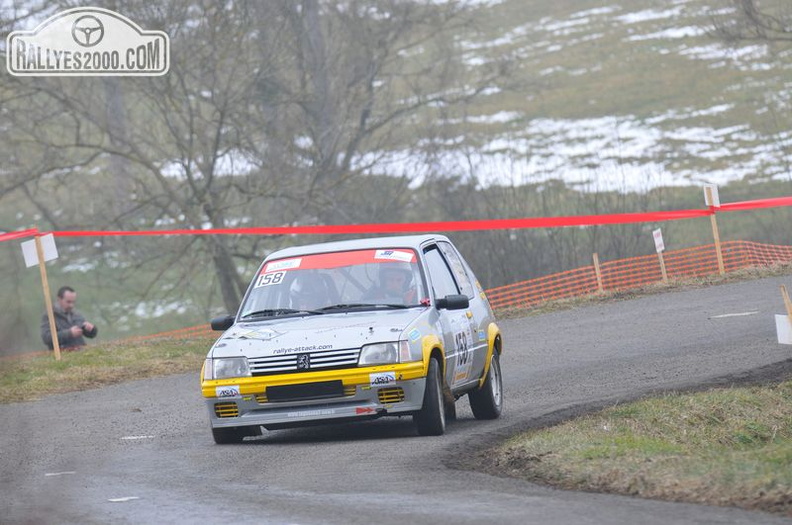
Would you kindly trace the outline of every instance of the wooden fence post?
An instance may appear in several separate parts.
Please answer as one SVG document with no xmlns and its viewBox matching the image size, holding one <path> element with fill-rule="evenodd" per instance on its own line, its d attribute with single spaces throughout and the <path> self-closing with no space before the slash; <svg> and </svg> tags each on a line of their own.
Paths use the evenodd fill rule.
<svg viewBox="0 0 792 525">
<path fill-rule="evenodd" d="M 781 285 L 780 287 L 785 306 L 790 323 L 792 325 L 792 301 L 789 296 L 785 285 Z"/>
<path fill-rule="evenodd" d="M 705 188 L 705 198 L 706 204 L 710 206 L 713 212 L 710 216 L 714 239 L 717 259 L 719 272 L 721 276 L 725 275 L 725 270 L 718 227 L 716 217 L 715 208 L 719 206 L 713 199 L 713 195 L 712 186 L 708 185 Z"/>
<path fill-rule="evenodd" d="M 603 283 L 598 254 L 594 252 L 593 256 L 593 260 L 598 288 L 598 293 L 604 293 Z"/>
<path fill-rule="evenodd" d="M 57 361 L 61 360 L 61 355 L 54 315 L 48 280 L 46 270 L 44 250 L 39 233 L 35 234 L 35 243 L 40 271 L 42 286 L 52 339 L 54 354 Z"/>
<path fill-rule="evenodd" d="M 666 267 L 664 261 L 663 252 L 659 250 L 658 255 L 661 271 L 664 284 L 668 284 L 668 279 Z"/>
</svg>

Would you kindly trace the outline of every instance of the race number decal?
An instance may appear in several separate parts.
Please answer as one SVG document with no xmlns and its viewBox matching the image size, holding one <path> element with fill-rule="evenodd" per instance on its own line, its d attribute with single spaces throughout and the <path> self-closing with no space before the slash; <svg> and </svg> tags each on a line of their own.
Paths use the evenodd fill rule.
<svg viewBox="0 0 792 525">
<path fill-rule="evenodd" d="M 454 377 L 453 379 L 454 383 L 465 381 L 470 377 L 473 364 L 474 348 L 473 339 L 469 324 L 465 317 L 451 318 L 451 324 L 454 340 L 453 340 L 456 357 Z"/>
<path fill-rule="evenodd" d="M 263 286 L 276 285 L 282 283 L 283 279 L 286 274 L 286 271 L 279 271 L 277 272 L 267 273 L 260 275 L 256 283 L 255 287 L 257 288 Z"/>
</svg>

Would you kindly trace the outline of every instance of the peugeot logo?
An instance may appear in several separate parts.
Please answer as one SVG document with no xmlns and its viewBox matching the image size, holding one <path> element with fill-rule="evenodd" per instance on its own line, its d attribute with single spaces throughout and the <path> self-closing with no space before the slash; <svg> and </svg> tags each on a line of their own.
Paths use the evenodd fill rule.
<svg viewBox="0 0 792 525">
<path fill-rule="evenodd" d="M 90 15 L 79 17 L 72 25 L 72 37 L 76 43 L 84 47 L 92 47 L 98 44 L 104 38 L 104 27 L 102 23 L 97 17 Z"/>
<path fill-rule="evenodd" d="M 306 370 L 310 369 L 310 354 L 299 354 L 297 357 L 297 370 Z"/>
</svg>

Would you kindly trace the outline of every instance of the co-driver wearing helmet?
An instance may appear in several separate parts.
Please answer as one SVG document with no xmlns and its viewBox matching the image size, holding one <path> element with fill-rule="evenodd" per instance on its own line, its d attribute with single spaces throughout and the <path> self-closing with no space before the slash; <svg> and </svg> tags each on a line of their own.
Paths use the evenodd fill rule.
<svg viewBox="0 0 792 525">
<path fill-rule="evenodd" d="M 385 303 L 402 304 L 412 304 L 416 303 L 416 292 L 415 288 L 411 286 L 413 278 L 413 273 L 410 265 L 406 263 L 381 263 L 379 271 L 379 286 L 366 294 L 366 299 L 371 299 L 381 301 Z"/>
</svg>

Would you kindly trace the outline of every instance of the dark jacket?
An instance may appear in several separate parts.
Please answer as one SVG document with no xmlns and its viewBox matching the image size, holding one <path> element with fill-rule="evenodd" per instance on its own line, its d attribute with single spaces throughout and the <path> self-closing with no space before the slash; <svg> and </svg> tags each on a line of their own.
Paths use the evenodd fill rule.
<svg viewBox="0 0 792 525">
<path fill-rule="evenodd" d="M 53 308 L 58 341 L 61 348 L 85 346 L 86 342 L 82 336 L 76 337 L 72 337 L 69 331 L 72 326 L 82 326 L 86 321 L 83 315 L 74 310 L 68 314 L 63 311 L 56 302 Z M 53 345 L 49 322 L 46 312 L 42 317 L 41 328 L 41 334 L 43 342 L 52 351 Z M 93 329 L 90 333 L 83 330 L 83 335 L 90 338 L 96 337 L 98 330 L 95 325 Z"/>
</svg>

